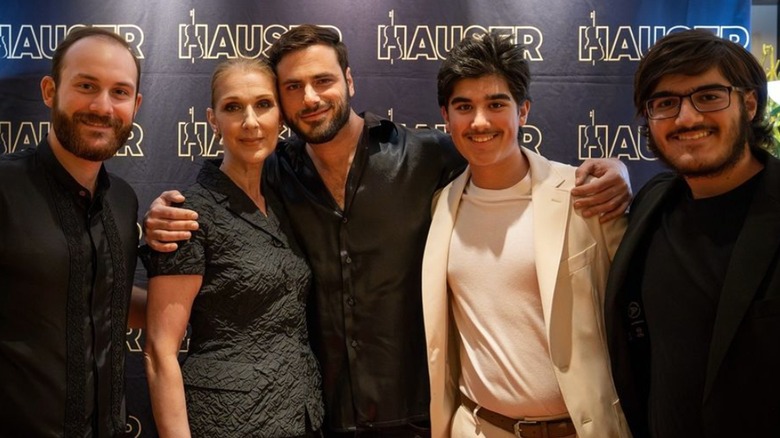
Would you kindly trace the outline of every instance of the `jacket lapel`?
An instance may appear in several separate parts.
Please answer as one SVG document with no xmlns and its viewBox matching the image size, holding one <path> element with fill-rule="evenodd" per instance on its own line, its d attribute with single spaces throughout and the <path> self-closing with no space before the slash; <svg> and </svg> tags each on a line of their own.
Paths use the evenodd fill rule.
<svg viewBox="0 0 780 438">
<path fill-rule="evenodd" d="M 680 180 L 674 179 L 669 179 L 650 188 L 643 194 L 642 198 L 636 198 L 632 205 L 629 220 L 629 224 L 619 246 L 612 263 L 605 296 L 606 309 L 605 314 L 608 331 L 608 338 L 617 333 L 615 329 L 622 325 L 625 309 L 619 305 L 620 299 L 630 292 L 626 288 L 626 278 L 635 259 L 638 255 L 639 247 L 648 231 L 648 227 L 653 224 L 654 218 L 666 197 Z M 640 291 L 634 291 L 637 299 Z"/>
<path fill-rule="evenodd" d="M 450 243 L 460 199 L 470 175 L 468 168 L 462 174 L 440 192 L 434 202 L 435 208 L 428 236 L 423 261 L 422 280 L 424 323 L 428 352 L 431 395 L 431 419 L 432 431 L 449 431 L 449 422 L 456 408 L 457 399 L 457 376 L 451 375 L 459 371 L 456 355 L 457 344 L 452 340 L 449 296 L 447 284 L 447 269 Z"/>
<path fill-rule="evenodd" d="M 275 240 L 286 245 L 288 241 L 281 230 L 277 219 L 272 211 L 277 211 L 281 208 L 271 190 L 264 191 L 268 216 L 264 216 L 250 198 L 223 173 L 215 167 L 206 169 L 208 174 L 203 177 L 199 177 L 198 181 L 211 195 L 217 203 L 258 230 L 270 236 Z M 204 166 L 211 165 L 207 162 Z"/>
<path fill-rule="evenodd" d="M 552 306 L 567 228 L 570 199 L 570 191 L 559 188 L 564 182 L 564 178 L 552 168 L 550 162 L 530 150 L 523 148 L 523 152 L 528 160 L 531 174 L 534 233 L 534 252 L 537 275 L 548 338 L 551 336 L 550 329 Z"/>
<path fill-rule="evenodd" d="M 708 361 L 704 392 L 705 402 L 710 394 L 719 369 L 737 331 L 748 309 L 751 305 L 770 265 L 777 262 L 776 254 L 780 245 L 780 201 L 772 191 L 780 187 L 780 167 L 777 161 L 770 159 L 765 170 L 764 179 L 755 194 L 748 211 L 746 219 L 735 245 L 727 271 L 716 314 Z"/>
<path fill-rule="evenodd" d="M 460 199 L 466 184 L 469 179 L 470 173 L 468 169 L 441 191 L 435 202 L 436 209 L 433 215 L 424 256 L 423 267 L 424 279 L 423 290 L 427 292 L 423 297 L 426 310 L 426 330 L 430 335 L 438 338 L 443 343 L 436 345 L 444 345 L 446 340 L 446 332 L 438 333 L 438 329 L 446 329 L 447 313 L 449 307 L 447 289 L 447 269 L 450 243 Z"/>
</svg>

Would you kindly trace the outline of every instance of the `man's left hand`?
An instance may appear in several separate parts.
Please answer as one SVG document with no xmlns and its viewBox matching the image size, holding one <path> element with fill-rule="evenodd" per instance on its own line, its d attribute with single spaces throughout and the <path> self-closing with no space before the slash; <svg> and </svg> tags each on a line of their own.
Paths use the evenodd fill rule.
<svg viewBox="0 0 780 438">
<path fill-rule="evenodd" d="M 581 210 L 583 217 L 599 216 L 600 222 L 606 222 L 622 216 L 628 208 L 632 199 L 632 192 L 627 168 L 620 160 L 613 158 L 603 158 L 599 159 L 587 159 L 576 171 L 576 187 L 571 190 L 571 194 L 575 197 L 574 207 Z"/>
</svg>

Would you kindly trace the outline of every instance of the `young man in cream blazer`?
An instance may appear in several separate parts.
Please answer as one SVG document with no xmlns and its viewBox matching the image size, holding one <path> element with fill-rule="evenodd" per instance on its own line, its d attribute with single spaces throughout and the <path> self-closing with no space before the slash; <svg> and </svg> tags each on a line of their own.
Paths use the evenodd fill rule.
<svg viewBox="0 0 780 438">
<path fill-rule="evenodd" d="M 602 316 L 603 294 L 611 261 L 625 227 L 624 217 L 602 224 L 598 218 L 585 219 L 574 211 L 570 190 L 575 184 L 575 168 L 550 161 L 519 145 L 519 135 L 531 106 L 528 98 L 529 70 L 521 49 L 505 37 L 494 34 L 464 39 L 449 53 L 438 74 L 438 96 L 443 115 L 458 151 L 470 162 L 466 171 L 441 191 L 435 205 L 423 263 L 423 301 L 431 391 L 432 437 L 551 437 L 609 438 L 630 436 L 611 377 Z"/>
</svg>

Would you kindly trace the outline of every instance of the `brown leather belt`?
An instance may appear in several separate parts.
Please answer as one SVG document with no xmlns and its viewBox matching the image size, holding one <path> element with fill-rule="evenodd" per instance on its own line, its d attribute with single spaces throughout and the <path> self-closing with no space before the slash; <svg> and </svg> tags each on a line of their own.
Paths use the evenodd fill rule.
<svg viewBox="0 0 780 438">
<path fill-rule="evenodd" d="M 501 429 L 513 434 L 519 438 L 556 438 L 565 437 L 576 434 L 576 430 L 570 418 L 548 421 L 530 421 L 513 419 L 502 414 L 492 411 L 480 406 L 475 415 Z M 475 402 L 466 397 L 461 394 L 462 403 L 469 411 L 473 412 L 478 406 Z"/>
</svg>

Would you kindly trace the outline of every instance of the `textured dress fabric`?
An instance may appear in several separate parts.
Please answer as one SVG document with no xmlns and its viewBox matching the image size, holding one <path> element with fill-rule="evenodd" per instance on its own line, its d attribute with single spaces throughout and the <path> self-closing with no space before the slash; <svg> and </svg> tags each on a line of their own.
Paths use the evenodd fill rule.
<svg viewBox="0 0 780 438">
<path fill-rule="evenodd" d="M 182 242 L 178 251 L 169 254 L 151 253 L 148 275 L 203 275 L 203 284 L 193 303 L 190 321 L 192 330 L 188 355 L 182 367 L 189 420 L 193 436 L 216 437 L 285 437 L 305 435 L 307 414 L 313 428 L 320 428 L 323 413 L 318 365 L 309 345 L 305 317 L 305 307 L 311 284 L 311 273 L 307 263 L 289 235 L 283 209 L 269 190 L 265 192 L 268 216 L 264 216 L 247 196 L 212 162 L 206 162 L 195 184 L 185 192 L 185 207 L 198 211 L 200 228 L 188 242 Z"/>
</svg>

